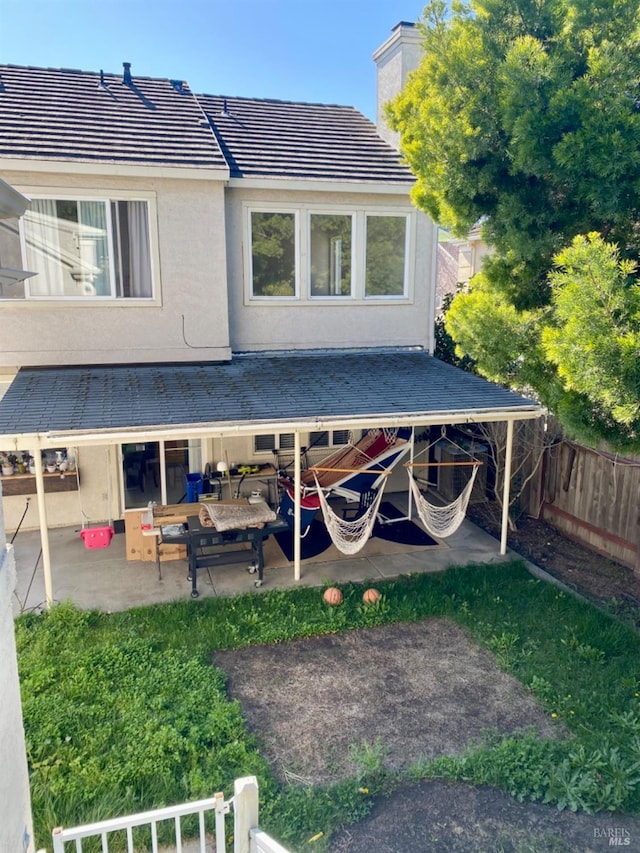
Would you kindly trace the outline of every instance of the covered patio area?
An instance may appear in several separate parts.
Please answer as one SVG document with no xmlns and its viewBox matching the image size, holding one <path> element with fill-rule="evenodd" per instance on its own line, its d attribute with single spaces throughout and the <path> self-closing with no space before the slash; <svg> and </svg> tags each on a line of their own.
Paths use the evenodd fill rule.
<svg viewBox="0 0 640 853">
<path fill-rule="evenodd" d="M 535 402 L 437 360 L 416 346 L 399 349 L 306 351 L 238 354 L 225 363 L 122 365 L 21 369 L 0 403 L 0 447 L 22 453 L 27 447 L 33 461 L 39 536 L 20 534 L 16 549 L 29 538 L 34 539 L 32 565 L 37 557 L 44 588 L 42 599 L 48 606 L 67 597 L 84 606 L 119 607 L 107 597 L 123 595 L 129 604 L 144 603 L 151 588 L 168 600 L 181 596 L 184 561 L 175 567 L 177 589 L 168 590 L 173 573 L 167 563 L 162 578 L 154 576 L 156 565 L 129 559 L 123 569 L 125 579 L 135 578 L 134 591 L 119 591 L 119 548 L 125 548 L 118 535 L 106 551 L 93 553 L 84 549 L 78 535 L 80 518 L 69 513 L 49 522 L 50 496 L 43 470 L 43 457 L 61 447 L 72 448 L 78 465 L 80 513 L 84 502 L 93 505 L 93 519 L 123 520 L 126 508 L 120 458 L 123 446 L 156 442 L 161 457 L 175 440 L 209 448 L 206 459 L 232 443 L 257 450 L 256 435 L 289 436 L 294 468 L 289 473 L 294 493 L 292 553 L 270 552 L 272 536 L 265 545 L 266 589 L 275 584 L 317 583 L 323 578 L 342 580 L 393 576 L 409 570 L 412 561 L 428 570 L 437 558 L 449 565 L 506 554 L 510 474 L 514 422 L 540 417 L 544 410 Z M 457 535 L 426 551 L 426 560 L 373 538 L 353 559 L 328 549 L 319 560 L 304 559 L 300 501 L 305 441 L 320 431 L 346 431 L 354 435 L 371 430 L 439 433 L 446 426 L 488 422 L 506 422 L 502 535 L 499 545 L 493 540 L 482 558 L 463 546 L 458 553 Z M 231 567 L 227 581 L 221 571 L 211 586 L 210 594 L 229 594 L 249 585 L 237 567 Z M 413 511 L 406 475 L 398 468 L 403 480 L 397 498 L 401 511 L 412 517 Z M 99 589 L 98 573 L 106 575 L 103 603 L 86 599 L 84 589 Z M 168 504 L 168 467 L 159 468 L 159 503 Z M 204 572 L 198 589 L 205 595 L 209 578 Z M 95 584 L 86 581 L 95 566 Z"/>
<path fill-rule="evenodd" d="M 358 555 L 347 558 L 332 545 L 315 557 L 302 561 L 301 578 L 295 581 L 290 565 L 273 536 L 265 541 L 264 552 L 265 564 L 263 585 L 257 589 L 254 585 L 255 575 L 248 572 L 249 550 L 246 563 L 227 564 L 223 562 L 209 573 L 203 571 L 197 580 L 201 597 L 228 597 L 243 593 L 261 594 L 270 590 L 291 588 L 297 585 L 320 587 L 330 583 L 379 581 L 410 573 L 439 572 L 457 564 L 499 562 L 509 558 L 510 554 L 500 555 L 497 541 L 468 520 L 450 538 L 428 547 L 400 544 L 372 537 Z M 185 559 L 163 562 L 160 577 L 155 563 L 127 560 L 124 534 L 115 535 L 108 549 L 85 550 L 79 536 L 79 526 L 51 529 L 49 536 L 52 575 L 55 579 L 54 604 L 68 599 L 82 609 L 99 609 L 110 613 L 134 607 L 179 600 L 190 600 L 191 583 L 187 578 L 187 563 Z M 17 572 L 17 582 L 13 603 L 14 616 L 26 612 L 40 612 L 48 607 L 40 538 L 38 530 L 17 533 L 14 543 Z M 391 500 L 403 513 L 407 508 L 405 494 L 391 494 Z"/>
</svg>

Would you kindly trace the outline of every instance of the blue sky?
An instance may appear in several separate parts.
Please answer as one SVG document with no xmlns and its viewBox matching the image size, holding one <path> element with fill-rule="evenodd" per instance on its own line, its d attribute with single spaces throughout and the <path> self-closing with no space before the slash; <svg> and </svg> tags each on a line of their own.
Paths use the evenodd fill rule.
<svg viewBox="0 0 640 853">
<path fill-rule="evenodd" d="M 122 73 L 122 62 L 132 62 L 132 75 L 185 79 L 195 92 L 353 105 L 374 121 L 376 106 L 375 66 L 371 56 L 399 21 L 419 21 L 424 4 L 418 0 L 0 0 L 0 63 Z"/>
</svg>

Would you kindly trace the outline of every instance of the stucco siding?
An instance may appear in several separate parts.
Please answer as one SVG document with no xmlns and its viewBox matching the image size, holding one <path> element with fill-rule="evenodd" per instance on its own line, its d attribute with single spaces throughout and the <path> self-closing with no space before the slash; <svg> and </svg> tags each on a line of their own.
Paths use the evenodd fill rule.
<svg viewBox="0 0 640 853">
<path fill-rule="evenodd" d="M 90 300 L 4 301 L 2 305 L 4 324 L 0 367 L 133 362 L 223 360 L 229 356 L 229 342 L 225 244 L 224 191 L 222 182 L 206 181 L 118 178 L 64 174 L 13 173 L 5 176 L 27 196 L 54 189 L 64 195 L 79 189 L 107 195 L 120 192 L 140 193 L 150 198 L 152 251 L 157 298 L 148 304 L 133 304 L 121 299 L 117 304 L 98 304 Z"/>
<path fill-rule="evenodd" d="M 400 142 L 400 134 L 390 129 L 386 121 L 385 106 L 391 100 L 403 89 L 409 73 L 418 67 L 422 54 L 422 42 L 420 30 L 413 25 L 405 22 L 397 25 L 389 38 L 373 55 L 377 68 L 377 111 L 376 122 L 379 135 L 394 147 L 399 148 Z"/>
<path fill-rule="evenodd" d="M 432 317 L 433 313 L 435 229 L 428 217 L 413 208 L 407 194 L 382 196 L 358 194 L 318 193 L 234 189 L 227 190 L 227 257 L 228 265 L 231 345 L 234 351 L 254 351 L 324 347 L 361 347 L 420 345 L 431 351 L 433 343 Z M 323 211 L 348 212 L 354 210 L 406 212 L 410 218 L 409 283 L 405 299 L 353 299 L 329 300 L 301 298 L 263 302 L 251 301 L 248 278 L 249 246 L 247 206 L 266 204 L 272 207 L 297 205 L 316 206 Z"/>
</svg>

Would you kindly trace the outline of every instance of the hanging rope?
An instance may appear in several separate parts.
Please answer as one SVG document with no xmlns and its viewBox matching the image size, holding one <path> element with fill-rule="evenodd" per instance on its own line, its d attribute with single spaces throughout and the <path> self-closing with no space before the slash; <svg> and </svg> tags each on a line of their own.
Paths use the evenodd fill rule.
<svg viewBox="0 0 640 853">
<path fill-rule="evenodd" d="M 383 481 L 375 499 L 368 509 L 359 518 L 350 521 L 340 518 L 331 508 L 314 472 L 320 503 L 325 524 L 334 545 L 345 555 L 352 555 L 360 551 L 370 538 L 382 497 L 386 480 Z"/>
<path fill-rule="evenodd" d="M 382 428 L 382 433 L 384 434 L 385 438 L 389 444 L 393 444 L 398 436 L 399 428 Z"/>
<path fill-rule="evenodd" d="M 442 538 L 450 536 L 459 528 L 466 515 L 467 508 L 479 466 L 475 464 L 470 479 L 457 499 L 446 506 L 437 506 L 427 501 L 420 491 L 417 483 L 409 470 L 407 471 L 409 478 L 411 490 L 416 504 L 416 509 L 421 520 L 427 531 L 433 535 Z"/>
</svg>

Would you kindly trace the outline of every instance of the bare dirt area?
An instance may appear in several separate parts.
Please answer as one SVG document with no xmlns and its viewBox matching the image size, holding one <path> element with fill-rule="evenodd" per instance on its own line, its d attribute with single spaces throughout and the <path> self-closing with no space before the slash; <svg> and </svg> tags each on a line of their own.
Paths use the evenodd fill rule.
<svg viewBox="0 0 640 853">
<path fill-rule="evenodd" d="M 355 752 L 365 744 L 380 744 L 385 767 L 402 770 L 421 757 L 459 753 L 487 730 L 506 732 L 533 726 L 542 735 L 563 737 L 562 727 L 555 725 L 516 680 L 498 670 L 490 654 L 474 645 L 462 629 L 445 619 L 435 619 L 416 624 L 397 624 L 293 641 L 284 644 L 216 652 L 213 662 L 227 673 L 229 695 L 239 700 L 251 730 L 257 735 L 276 774 L 284 781 L 318 784 L 356 775 L 359 768 Z M 608 847 L 612 832 L 640 846 L 640 818 L 609 815 L 577 815 L 534 803 L 519 803 L 500 790 L 431 780 L 401 788 L 386 798 L 378 798 L 370 815 L 359 824 L 341 829 L 331 841 L 331 853 L 416 853 L 441 851 L 489 853 L 493 851 L 600 851 Z"/>
<path fill-rule="evenodd" d="M 302 780 L 312 785 L 333 782 L 358 773 L 349 748 L 381 743 L 386 768 L 404 770 L 422 756 L 430 758 L 446 754 L 459 754 L 486 730 L 507 732 L 533 725 L 544 737 L 561 733 L 517 681 L 499 670 L 490 654 L 474 644 L 460 627 L 443 618 L 419 623 L 381 626 L 298 640 L 275 646 L 255 647 L 217 652 L 213 662 L 227 673 L 230 696 L 239 699 L 250 728 L 260 736 L 264 754 L 282 781 Z"/>
<path fill-rule="evenodd" d="M 381 800 L 366 819 L 355 826 L 342 829 L 333 839 L 330 853 L 439 853 L 444 850 L 448 853 L 602 853 L 611 847 L 611 838 L 618 839 L 615 844 L 627 850 L 638 850 L 640 846 L 640 819 L 627 816 L 604 814 L 589 816 L 568 811 L 558 812 L 554 807 L 533 803 L 520 803 L 497 789 L 431 780 L 399 790 L 386 800 Z"/>
</svg>

